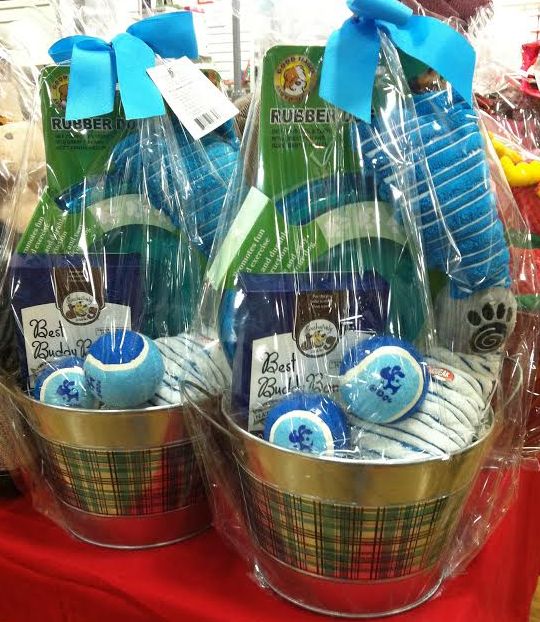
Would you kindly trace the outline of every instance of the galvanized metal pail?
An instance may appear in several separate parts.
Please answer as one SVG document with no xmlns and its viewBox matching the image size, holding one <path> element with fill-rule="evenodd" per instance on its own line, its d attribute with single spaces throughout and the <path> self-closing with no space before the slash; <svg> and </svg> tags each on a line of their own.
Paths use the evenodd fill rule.
<svg viewBox="0 0 540 622">
<path fill-rule="evenodd" d="M 67 528 L 76 536 L 91 543 L 118 548 L 139 548 L 162 545 L 186 539 L 210 527 L 210 514 L 206 499 L 204 483 L 195 456 L 192 439 L 187 429 L 183 409 L 179 407 L 158 407 L 141 410 L 119 411 L 82 410 L 51 406 L 34 400 L 20 393 L 17 402 L 34 435 L 42 463 L 44 476 L 59 503 Z"/>
<path fill-rule="evenodd" d="M 270 444 L 248 433 L 227 416 L 229 429 L 234 437 L 233 448 L 243 492 L 246 518 L 254 547 L 257 569 L 262 579 L 278 594 L 302 607 L 323 613 L 347 617 L 387 615 L 404 611 L 422 603 L 436 592 L 444 575 L 445 549 L 450 546 L 456 525 L 493 434 L 493 424 L 485 436 L 466 450 L 444 458 L 405 463 L 364 462 L 341 459 L 319 458 L 286 450 Z"/>
</svg>

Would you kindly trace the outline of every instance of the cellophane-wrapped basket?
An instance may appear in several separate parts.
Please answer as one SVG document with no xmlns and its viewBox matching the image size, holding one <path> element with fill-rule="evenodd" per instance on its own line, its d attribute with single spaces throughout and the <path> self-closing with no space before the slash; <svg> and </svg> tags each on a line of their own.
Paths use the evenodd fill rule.
<svg viewBox="0 0 540 622">
<path fill-rule="evenodd" d="M 184 398 L 175 379 L 182 374 L 185 334 L 194 319 L 203 275 L 226 190 L 237 159 L 239 143 L 233 121 L 207 124 L 205 137 L 195 140 L 165 103 L 145 69 L 184 55 L 196 61 L 198 56 L 192 14 L 186 11 L 152 16 L 134 24 L 110 43 L 95 37 L 78 35 L 61 39 L 49 51 L 55 62 L 41 70 L 27 144 L 38 134 L 43 137 L 47 176 L 29 216 L 19 233 L 10 225 L 4 231 L 6 266 L 2 279 L 17 340 L 18 371 L 2 378 L 4 394 L 10 401 L 9 424 L 14 433 L 14 464 L 22 473 L 36 506 L 80 538 L 109 547 L 146 547 L 184 539 L 209 527 L 210 519 L 202 476 L 193 451 L 193 439 L 186 427 Z M 11 220 L 16 222 L 31 169 L 28 152 L 18 178 Z M 219 75 L 214 70 L 210 76 L 219 88 Z"/>
<path fill-rule="evenodd" d="M 191 405 L 200 454 L 211 486 L 215 524 L 249 560 L 260 583 L 303 608 L 343 616 L 369 616 L 400 612 L 426 600 L 477 552 L 511 502 L 525 429 L 524 391 L 530 386 L 536 345 L 531 333 L 516 328 L 516 292 L 523 268 L 510 260 L 509 232 L 517 233 L 527 245 L 529 231 L 510 193 L 471 95 L 473 52 L 464 39 L 448 25 L 395 3 L 348 3 L 354 13 L 332 34 L 341 17 L 333 6 L 274 1 L 259 9 L 261 39 L 258 78 L 235 175 L 231 183 L 206 273 L 198 324 L 192 327 L 190 348 L 185 355 L 193 364 L 181 381 Z M 210 398 L 221 399 L 221 409 L 208 408 Z"/>
</svg>

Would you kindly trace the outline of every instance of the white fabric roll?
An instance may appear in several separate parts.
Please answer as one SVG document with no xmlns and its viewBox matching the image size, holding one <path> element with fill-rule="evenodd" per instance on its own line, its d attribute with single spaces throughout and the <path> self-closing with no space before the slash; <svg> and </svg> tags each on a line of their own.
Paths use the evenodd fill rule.
<svg viewBox="0 0 540 622">
<path fill-rule="evenodd" d="M 454 353 L 443 348 L 435 348 L 427 359 L 431 375 L 428 392 L 417 412 L 396 422 L 384 424 L 354 421 L 351 440 L 356 453 L 365 459 L 412 460 L 424 459 L 428 455 L 434 457 L 453 453 L 466 448 L 484 433 L 489 413 L 489 405 L 496 385 L 501 363 L 501 356 L 492 354 L 480 355 Z"/>
<path fill-rule="evenodd" d="M 197 334 L 182 334 L 177 336 L 157 339 L 155 342 L 163 357 L 165 368 L 164 378 L 151 403 L 157 405 L 180 405 L 185 403 L 186 399 L 184 391 L 186 383 L 190 382 L 190 398 L 200 400 L 207 399 L 209 395 L 214 396 L 220 395 L 231 383 L 231 371 L 218 339 L 213 340 Z"/>
</svg>

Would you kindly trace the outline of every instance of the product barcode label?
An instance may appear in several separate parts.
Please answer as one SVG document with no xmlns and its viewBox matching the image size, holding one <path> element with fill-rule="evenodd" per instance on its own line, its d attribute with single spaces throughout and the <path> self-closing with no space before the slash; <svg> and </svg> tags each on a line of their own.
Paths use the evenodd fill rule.
<svg viewBox="0 0 540 622">
<path fill-rule="evenodd" d="M 211 110 L 198 117 L 194 119 L 198 126 L 203 130 L 207 127 L 215 122 L 221 118 L 218 112 L 214 110 Z"/>
<path fill-rule="evenodd" d="M 147 70 L 149 75 L 172 110 L 194 139 L 198 140 L 238 114 L 238 109 L 226 97 L 187 57 L 162 64 Z"/>
</svg>

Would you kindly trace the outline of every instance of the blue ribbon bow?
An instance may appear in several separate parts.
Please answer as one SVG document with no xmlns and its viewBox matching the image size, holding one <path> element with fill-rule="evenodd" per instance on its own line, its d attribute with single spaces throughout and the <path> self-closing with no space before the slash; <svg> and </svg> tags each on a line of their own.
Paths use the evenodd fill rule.
<svg viewBox="0 0 540 622">
<path fill-rule="evenodd" d="M 49 54 L 56 63 L 71 62 L 66 114 L 66 120 L 77 120 L 107 114 L 113 110 L 117 82 L 125 114 L 127 119 L 146 118 L 165 114 L 165 106 L 159 91 L 145 70 L 155 65 L 155 55 L 159 54 L 162 58 L 197 57 L 198 52 L 192 14 L 188 12 L 176 12 L 157 15 L 140 21 L 130 26 L 125 33 L 119 34 L 109 43 L 99 38 L 79 35 L 62 38 L 49 49 Z"/>
<path fill-rule="evenodd" d="M 452 84 L 457 91 L 468 103 L 472 104 L 472 84 L 475 62 L 475 51 L 468 41 L 454 29 L 437 19 L 430 17 L 413 15 L 413 11 L 397 0 L 348 0 L 348 6 L 354 14 L 342 27 L 331 35 L 326 47 L 319 91 L 322 98 L 339 108 L 365 121 L 370 124 L 373 91 L 381 44 L 379 30 L 384 30 L 397 48 L 430 67 Z"/>
</svg>

